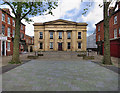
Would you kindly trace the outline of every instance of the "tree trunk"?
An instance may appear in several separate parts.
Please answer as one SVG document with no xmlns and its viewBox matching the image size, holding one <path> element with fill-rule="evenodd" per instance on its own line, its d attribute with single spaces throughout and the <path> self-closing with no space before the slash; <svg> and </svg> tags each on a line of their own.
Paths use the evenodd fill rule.
<svg viewBox="0 0 120 93">
<path fill-rule="evenodd" d="M 16 21 L 15 28 L 15 33 L 14 44 L 13 47 L 14 45 L 13 50 L 12 62 L 15 63 L 20 63 L 19 54 L 19 49 L 20 35 L 20 19 L 18 18 L 16 18 L 15 23 Z"/>
<path fill-rule="evenodd" d="M 108 9 L 109 5 L 108 2 L 104 2 L 104 51 L 103 64 L 110 65 L 112 64 L 111 60 L 110 51 L 110 46 L 109 33 L 109 21 L 110 17 L 108 15 Z"/>
<path fill-rule="evenodd" d="M 19 49 L 20 35 L 20 31 L 21 19 L 19 18 L 21 18 L 22 4 L 21 2 L 18 2 L 17 10 L 16 13 L 17 11 L 16 15 L 17 15 L 15 19 L 15 35 L 14 39 L 13 52 L 12 61 L 11 62 L 16 64 L 19 63 L 20 63 L 19 54 Z"/>
</svg>

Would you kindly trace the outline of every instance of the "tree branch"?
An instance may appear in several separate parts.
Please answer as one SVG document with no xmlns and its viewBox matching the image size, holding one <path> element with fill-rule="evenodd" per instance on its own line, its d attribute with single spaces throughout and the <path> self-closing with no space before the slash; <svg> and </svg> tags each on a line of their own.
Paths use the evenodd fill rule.
<svg viewBox="0 0 120 93">
<path fill-rule="evenodd" d="M 22 16 L 20 20 L 21 20 L 27 16 L 32 10 L 33 2 L 32 3 L 30 6 L 31 6 L 29 11 L 24 15 Z"/>
<path fill-rule="evenodd" d="M 118 2 L 116 2 L 111 14 L 110 17 L 112 17 L 112 15 L 115 11 L 116 7 L 117 9 Z"/>
<path fill-rule="evenodd" d="M 115 4 L 115 7 L 113 9 L 113 13 L 117 7 L 118 3 L 117 1 Z"/>
<path fill-rule="evenodd" d="M 5 0 L 2 0 L 8 5 L 9 5 L 13 12 L 15 16 L 17 16 L 14 9 L 10 3 Z"/>
</svg>

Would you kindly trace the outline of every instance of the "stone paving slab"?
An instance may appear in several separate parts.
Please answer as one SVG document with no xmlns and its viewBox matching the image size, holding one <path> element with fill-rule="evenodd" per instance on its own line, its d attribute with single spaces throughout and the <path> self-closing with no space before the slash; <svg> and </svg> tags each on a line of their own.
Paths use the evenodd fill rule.
<svg viewBox="0 0 120 93">
<path fill-rule="evenodd" d="M 3 91 L 117 91 L 118 89 L 118 74 L 110 70 L 100 66 L 96 64 L 89 61 L 77 60 L 72 61 L 74 60 L 68 61 L 60 60 L 55 61 L 51 60 L 33 60 L 29 62 L 7 72 L 2 75 L 2 85 Z"/>
</svg>

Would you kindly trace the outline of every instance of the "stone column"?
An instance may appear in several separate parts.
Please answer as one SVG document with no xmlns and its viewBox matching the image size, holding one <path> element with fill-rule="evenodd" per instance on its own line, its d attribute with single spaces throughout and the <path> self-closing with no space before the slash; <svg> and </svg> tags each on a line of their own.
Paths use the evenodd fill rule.
<svg viewBox="0 0 120 93">
<path fill-rule="evenodd" d="M 45 44 L 44 42 L 45 51 L 48 51 L 49 49 L 49 31 L 45 31 Z"/>
<path fill-rule="evenodd" d="M 58 36 L 57 35 L 57 29 L 54 34 L 54 50 L 57 51 L 58 44 L 57 43 Z"/>
<path fill-rule="evenodd" d="M 77 49 L 76 50 L 77 46 L 76 48 L 77 44 L 77 40 L 76 42 L 77 38 L 77 33 L 76 35 L 77 31 L 74 30 L 73 29 L 71 38 L 72 42 L 71 43 L 72 51 L 76 51 Z"/>
<path fill-rule="evenodd" d="M 64 40 L 62 41 L 64 41 L 63 46 L 64 47 L 63 50 L 66 51 L 67 51 L 67 33 L 68 32 L 64 31 L 64 37 L 63 35 Z"/>
<path fill-rule="evenodd" d="M 86 51 L 86 44 L 87 46 L 86 39 L 86 30 L 83 30 L 85 31 L 81 31 L 83 32 L 82 43 L 82 47 L 83 51 Z"/>
<path fill-rule="evenodd" d="M 39 39 L 39 32 L 36 32 L 35 30 L 34 34 L 35 38 L 34 36 L 34 51 L 38 51 L 39 49 L 39 41 L 38 43 Z"/>
</svg>

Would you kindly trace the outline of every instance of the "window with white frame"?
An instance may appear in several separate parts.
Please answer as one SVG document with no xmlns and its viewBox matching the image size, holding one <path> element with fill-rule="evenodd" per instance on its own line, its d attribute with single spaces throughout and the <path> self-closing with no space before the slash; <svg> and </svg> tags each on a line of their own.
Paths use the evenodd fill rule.
<svg viewBox="0 0 120 93">
<path fill-rule="evenodd" d="M 7 50 L 10 51 L 10 42 L 8 42 L 7 45 Z"/>
<path fill-rule="evenodd" d="M 2 24 L 2 35 L 6 34 L 5 33 L 5 25 Z"/>
<path fill-rule="evenodd" d="M 62 32 L 59 32 L 59 39 L 62 39 Z"/>
<path fill-rule="evenodd" d="M 53 39 L 53 32 L 50 32 L 50 39 Z"/>
<path fill-rule="evenodd" d="M 114 29 L 114 38 L 117 38 L 117 29 Z"/>
<path fill-rule="evenodd" d="M 117 24 L 117 16 L 115 16 L 114 19 L 114 24 Z"/>
<path fill-rule="evenodd" d="M 98 26 L 98 32 L 100 32 L 100 26 Z"/>
<path fill-rule="evenodd" d="M 78 49 L 81 49 L 81 42 L 78 42 Z"/>
<path fill-rule="evenodd" d="M 10 24 L 10 17 L 8 17 L 8 24 Z"/>
<path fill-rule="evenodd" d="M 8 26 L 7 36 L 10 37 L 10 28 Z"/>
<path fill-rule="evenodd" d="M 71 39 L 71 32 L 67 32 L 67 39 Z"/>
<path fill-rule="evenodd" d="M 5 14 L 2 14 L 2 21 L 6 22 L 5 21 Z"/>
<path fill-rule="evenodd" d="M 53 42 L 50 42 L 50 49 L 53 49 Z"/>
<path fill-rule="evenodd" d="M 12 35 L 14 38 L 15 34 L 15 30 L 13 28 L 13 35 Z"/>
<path fill-rule="evenodd" d="M 15 26 L 15 21 L 14 20 L 12 21 L 14 28 Z"/>
<path fill-rule="evenodd" d="M 81 32 L 78 32 L 78 39 L 81 39 Z"/>
</svg>

